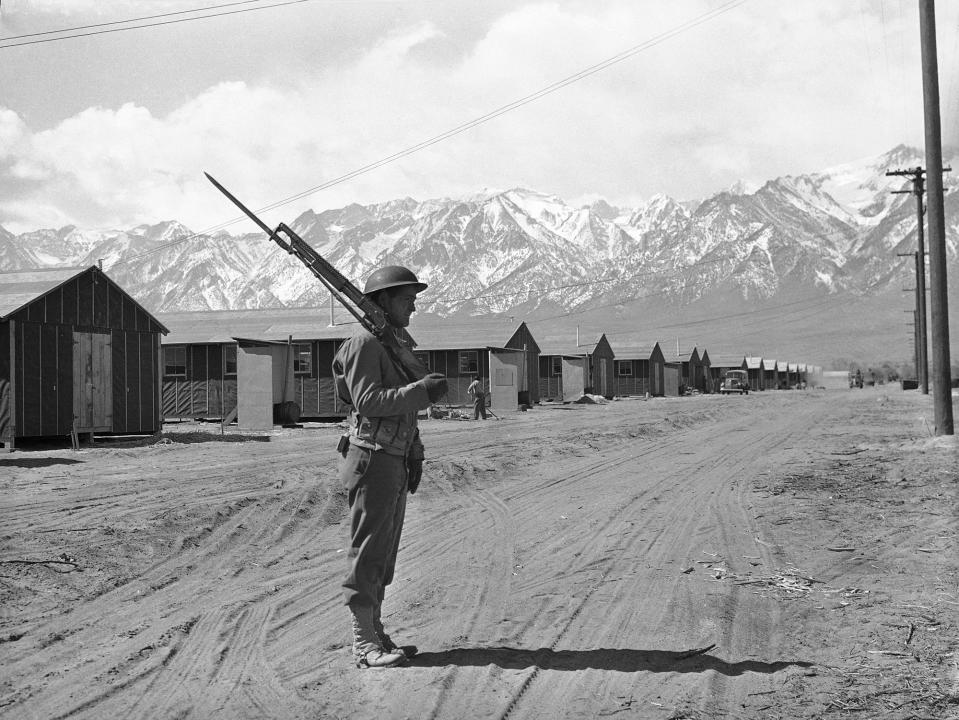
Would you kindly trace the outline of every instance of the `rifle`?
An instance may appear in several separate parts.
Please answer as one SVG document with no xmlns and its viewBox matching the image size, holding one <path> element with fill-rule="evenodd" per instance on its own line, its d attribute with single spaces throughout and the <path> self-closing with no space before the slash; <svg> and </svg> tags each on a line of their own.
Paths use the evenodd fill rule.
<svg viewBox="0 0 959 720">
<path fill-rule="evenodd" d="M 370 333 L 379 338 L 398 366 L 407 376 L 409 382 L 416 382 L 429 374 L 429 370 L 406 345 L 415 346 L 414 342 L 407 332 L 404 341 L 399 341 L 382 308 L 364 294 L 285 223 L 280 223 L 274 231 L 208 173 L 204 173 L 213 185 L 262 229 L 276 243 L 287 252 L 300 260 L 329 291 Z"/>
</svg>

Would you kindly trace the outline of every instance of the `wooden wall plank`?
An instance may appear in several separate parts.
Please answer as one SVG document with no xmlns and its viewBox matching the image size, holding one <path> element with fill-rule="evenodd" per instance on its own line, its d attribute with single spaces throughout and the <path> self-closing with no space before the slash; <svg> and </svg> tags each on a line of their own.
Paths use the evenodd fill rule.
<svg viewBox="0 0 959 720">
<path fill-rule="evenodd" d="M 16 405 L 19 417 L 17 423 L 17 432 L 20 437 L 39 437 L 42 431 L 40 402 L 42 385 L 39 351 L 41 340 L 40 324 L 21 321 L 18 325 L 17 353 L 18 373 Z"/>
<path fill-rule="evenodd" d="M 76 326 L 87 330 L 92 329 L 94 324 L 93 309 L 93 280 L 90 273 L 80 275 L 71 282 L 77 286 L 77 304 L 78 310 Z"/>
<path fill-rule="evenodd" d="M 58 400 L 59 389 L 58 356 L 58 346 L 57 327 L 53 325 L 40 325 L 40 332 L 41 341 L 39 350 L 40 370 L 41 375 L 39 403 L 40 407 L 40 435 L 53 435 L 64 434 L 58 416 L 59 405 Z M 69 421 L 67 425 L 69 430 Z"/>
<path fill-rule="evenodd" d="M 131 334 L 135 336 L 137 341 L 137 357 L 129 360 L 128 383 L 132 389 L 136 380 L 137 406 L 138 410 L 137 423 L 139 432 L 158 432 L 162 427 L 157 406 L 158 400 L 158 390 L 157 385 L 160 372 L 158 354 L 158 339 L 155 334 L 140 332 Z"/>
<path fill-rule="evenodd" d="M 138 423 L 134 422 L 132 429 L 128 413 L 131 407 L 131 401 L 127 379 L 129 359 L 128 352 L 129 334 L 115 328 L 112 332 L 112 390 L 113 412 L 113 424 L 115 432 L 129 432 L 137 429 Z"/>
<path fill-rule="evenodd" d="M 109 320 L 109 291 L 108 293 L 109 284 L 99 271 L 95 271 L 90 274 L 92 283 L 93 301 L 93 325 L 99 329 L 105 329 L 110 327 Z"/>
<path fill-rule="evenodd" d="M 9 321 L 0 322 L 0 441 L 8 436 L 12 429 L 12 418 L 11 393 L 12 389 L 10 356 L 11 352 L 11 335 L 13 323 Z"/>
<path fill-rule="evenodd" d="M 108 289 L 108 293 L 109 315 L 108 319 L 109 327 L 115 330 L 127 330 L 124 321 L 124 295 L 117 286 L 107 283 Z"/>
<path fill-rule="evenodd" d="M 59 434 L 66 434 L 71 431 L 73 420 L 73 335 L 70 327 L 63 325 L 56 326 L 57 334 L 58 376 L 58 414 Z"/>
</svg>

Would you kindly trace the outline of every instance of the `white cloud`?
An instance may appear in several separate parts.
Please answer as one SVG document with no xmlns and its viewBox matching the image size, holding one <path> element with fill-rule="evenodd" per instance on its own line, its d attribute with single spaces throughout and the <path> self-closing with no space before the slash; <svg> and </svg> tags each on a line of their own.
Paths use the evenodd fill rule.
<svg viewBox="0 0 959 720">
<path fill-rule="evenodd" d="M 270 222 L 304 210 L 411 195 L 420 198 L 471 193 L 482 187 L 523 185 L 569 198 L 600 195 L 621 206 L 661 191 L 682 198 L 699 197 L 742 179 L 758 183 L 780 174 L 812 171 L 850 158 L 883 152 L 898 142 L 921 142 L 921 100 L 914 14 L 882 20 L 874 4 L 806 3 L 748 3 L 651 47 L 612 67 L 496 119 L 271 214 Z M 703 1 L 671 4 L 612 0 L 597 3 L 557 2 L 523 4 L 499 17 L 475 45 L 440 63 L 428 51 L 432 44 L 449 40 L 438 22 L 417 21 L 370 42 L 361 55 L 293 72 L 281 82 L 262 78 L 222 81 L 160 116 L 142 102 L 88 108 L 45 130 L 33 129 L 14 111 L 0 108 L 0 224 L 21 230 L 67 222 L 104 228 L 176 218 L 199 230 L 237 216 L 201 174 L 210 171 L 254 208 L 296 194 L 444 132 L 679 25 L 716 4 Z M 953 69 L 943 73 L 943 88 L 951 86 Z M 63 7 L 49 0 L 42 7 Z"/>
</svg>

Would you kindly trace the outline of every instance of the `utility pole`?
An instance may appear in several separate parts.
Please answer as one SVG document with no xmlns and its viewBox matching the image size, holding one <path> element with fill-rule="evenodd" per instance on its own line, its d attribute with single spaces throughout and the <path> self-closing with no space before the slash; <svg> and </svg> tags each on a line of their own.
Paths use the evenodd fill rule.
<svg viewBox="0 0 959 720">
<path fill-rule="evenodd" d="M 893 194 L 915 194 L 917 199 L 917 210 L 918 220 L 917 227 L 916 280 L 916 301 L 918 346 L 919 350 L 916 367 L 920 390 L 924 394 L 929 394 L 928 377 L 926 303 L 924 221 L 923 192 L 925 192 L 923 175 L 925 170 L 919 166 L 913 169 L 887 171 L 885 176 L 906 176 L 912 179 L 912 190 L 893 191 Z"/>
<path fill-rule="evenodd" d="M 945 225 L 943 200 L 941 128 L 934 0 L 919 0 L 919 7 L 926 162 L 928 174 L 928 198 L 930 271 L 930 287 L 933 384 L 935 431 L 936 435 L 954 435 L 952 406 L 948 319 L 948 302 L 946 268 Z"/>
</svg>

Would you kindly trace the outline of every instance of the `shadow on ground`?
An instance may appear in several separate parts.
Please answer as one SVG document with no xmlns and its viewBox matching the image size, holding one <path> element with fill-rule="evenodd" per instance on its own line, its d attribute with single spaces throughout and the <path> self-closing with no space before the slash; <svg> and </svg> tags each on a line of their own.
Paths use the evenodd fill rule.
<svg viewBox="0 0 959 720">
<path fill-rule="evenodd" d="M 771 674 L 792 667 L 812 667 L 814 663 L 802 661 L 782 661 L 768 662 L 752 661 L 729 662 L 705 653 L 707 649 L 677 651 L 614 649 L 601 648 L 589 650 L 520 649 L 505 647 L 486 648 L 457 648 L 440 652 L 422 652 L 410 660 L 410 667 L 483 666 L 493 665 L 506 669 L 535 668 L 566 671 L 596 669 L 620 672 L 699 672 L 713 670 L 727 676 L 738 676 L 748 672 Z"/>
<path fill-rule="evenodd" d="M 11 467 L 38 468 L 59 465 L 64 465 L 79 464 L 84 461 L 69 458 L 55 457 L 25 457 L 13 456 L 9 458 L 0 458 L 0 468 L 5 467 Z"/>
</svg>

